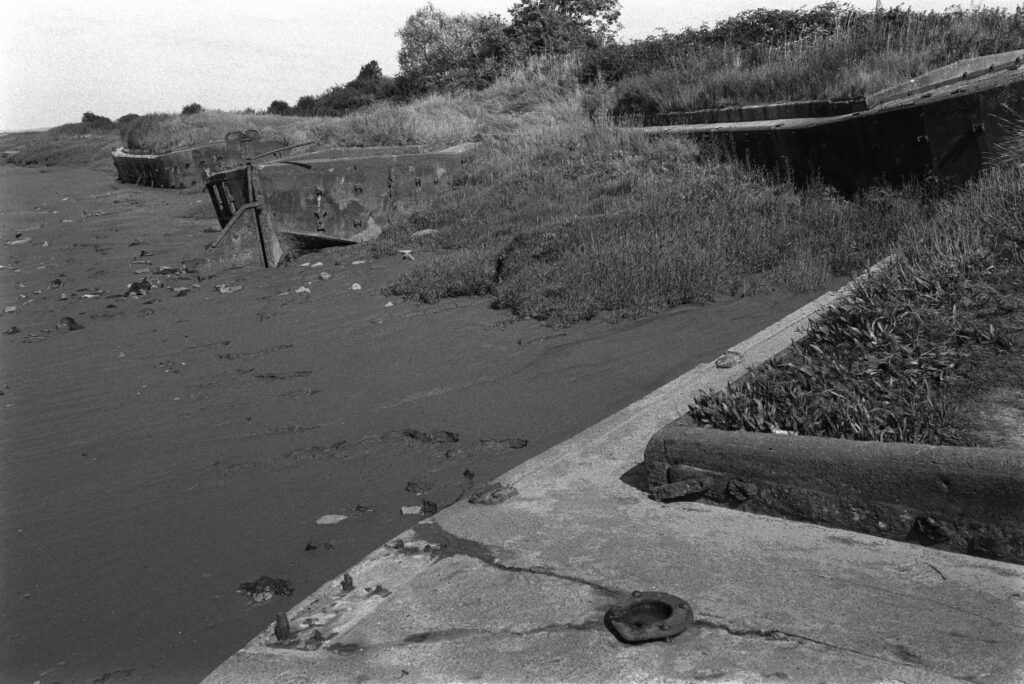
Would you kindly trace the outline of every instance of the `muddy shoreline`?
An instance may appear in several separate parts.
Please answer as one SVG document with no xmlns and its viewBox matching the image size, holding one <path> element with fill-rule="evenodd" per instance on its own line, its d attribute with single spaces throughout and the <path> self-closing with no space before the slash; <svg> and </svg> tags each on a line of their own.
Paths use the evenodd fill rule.
<svg viewBox="0 0 1024 684">
<path fill-rule="evenodd" d="M 818 295 L 775 293 L 677 309 L 629 323 L 593 322 L 558 331 L 533 321 L 513 322 L 482 299 L 460 299 L 429 306 L 386 298 L 379 288 L 412 264 L 396 257 L 372 260 L 364 248 L 340 248 L 311 255 L 284 269 L 234 269 L 202 281 L 179 265 L 201 255 L 216 226 L 200 193 L 120 185 L 112 169 L 0 167 L 0 296 L 11 311 L 0 316 L 0 346 L 0 476 L 4 679 L 58 681 L 121 677 L 141 681 L 197 681 L 292 604 L 416 521 L 400 509 L 429 500 L 444 506 L 459 498 L 469 482 L 482 483 L 600 420 L 699 363 L 704 363 Z M 289 579 L 295 594 L 253 604 L 236 588 L 263 575 Z M 422 441 L 404 434 L 406 428 L 455 432 L 459 442 Z M 337 524 L 317 525 L 317 519 L 329 513 L 348 517 Z M 124 297 L 144 277 L 153 287 Z M 59 324 L 71 317 L 81 329 Z"/>
</svg>

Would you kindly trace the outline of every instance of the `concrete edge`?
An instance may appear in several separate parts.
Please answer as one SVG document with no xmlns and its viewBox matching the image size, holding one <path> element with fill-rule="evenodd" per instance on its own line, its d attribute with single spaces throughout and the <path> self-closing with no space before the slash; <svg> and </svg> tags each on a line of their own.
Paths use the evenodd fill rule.
<svg viewBox="0 0 1024 684">
<path fill-rule="evenodd" d="M 586 452 L 586 446 L 614 441 L 613 436 L 640 430 L 643 435 L 641 446 L 661 427 L 686 413 L 686 404 L 694 398 L 699 390 L 721 387 L 740 378 L 750 369 L 778 355 L 806 333 L 804 326 L 810 319 L 841 300 L 861 281 L 889 265 L 893 258 L 889 255 L 838 290 L 827 292 L 756 334 L 732 347 L 714 361 L 699 365 L 637 401 L 580 433 L 528 460 L 493 481 L 512 485 L 532 478 L 542 471 L 558 468 L 567 457 Z M 371 553 L 343 574 L 329 581 L 290 608 L 286 613 L 291 620 L 307 611 L 316 603 L 327 603 L 346 616 L 344 622 L 335 624 L 332 631 L 342 636 L 371 614 L 386 596 L 363 591 L 343 589 L 347 577 L 360 587 L 360 578 L 373 577 L 374 583 L 387 587 L 390 593 L 400 591 L 436 562 L 425 550 L 416 529 L 444 518 L 447 510 L 471 505 L 463 500 L 418 523 Z M 207 677 L 203 682 L 235 681 L 225 674 L 232 660 L 244 652 L 254 657 L 271 657 L 272 650 L 265 645 L 274 642 L 274 625 L 270 624 Z M 620 466 L 624 472 L 637 464 L 637 453 L 622 454 Z"/>
<path fill-rule="evenodd" d="M 653 498 L 662 501 L 698 499 L 750 512 L 804 521 L 1009 562 L 1024 563 L 1024 472 L 1020 454 L 1010 450 L 867 442 L 849 440 L 718 430 L 687 425 L 680 421 L 658 431 L 645 450 L 646 475 Z"/>
</svg>

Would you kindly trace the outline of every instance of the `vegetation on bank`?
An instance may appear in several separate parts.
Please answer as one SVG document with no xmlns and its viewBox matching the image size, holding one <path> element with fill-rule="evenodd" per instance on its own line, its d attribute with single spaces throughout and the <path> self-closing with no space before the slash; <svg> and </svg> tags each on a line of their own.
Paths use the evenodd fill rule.
<svg viewBox="0 0 1024 684">
<path fill-rule="evenodd" d="M 740 429 L 765 432 L 783 430 L 800 434 L 868 440 L 960 444 L 970 441 L 962 430 L 964 401 L 992 379 L 976 372 L 983 359 L 1009 352 L 1019 354 L 1020 326 L 1024 319 L 1024 171 L 1018 156 L 1017 163 L 991 170 L 959 193 L 936 203 L 930 219 L 916 224 L 903 233 L 891 265 L 857 285 L 852 294 L 811 325 L 808 334 L 781 357 L 755 369 L 723 390 L 700 395 L 688 412 L 697 423 L 721 429 Z"/>
<path fill-rule="evenodd" d="M 653 138 L 609 122 L 578 119 L 503 135 L 478 156 L 456 189 L 403 223 L 387 228 L 376 247 L 383 252 L 405 247 L 440 250 L 441 255 L 414 269 L 389 287 L 388 293 L 432 302 L 444 297 L 489 295 L 495 307 L 508 309 L 515 315 L 566 325 L 598 316 L 632 317 L 682 304 L 707 302 L 722 294 L 754 293 L 755 289 L 780 286 L 803 292 L 821 288 L 834 277 L 858 271 L 885 253 L 902 227 L 920 221 L 921 203 L 915 191 L 873 190 L 852 203 L 820 183 L 799 191 L 788 181 L 714 157 L 695 163 L 699 151 L 690 143 L 671 137 Z M 429 228 L 435 231 L 424 237 L 412 237 L 415 232 Z"/>
</svg>

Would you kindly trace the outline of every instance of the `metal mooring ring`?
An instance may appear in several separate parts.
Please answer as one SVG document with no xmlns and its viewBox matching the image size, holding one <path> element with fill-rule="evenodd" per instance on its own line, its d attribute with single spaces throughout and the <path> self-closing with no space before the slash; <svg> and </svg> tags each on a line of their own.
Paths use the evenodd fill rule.
<svg viewBox="0 0 1024 684">
<path fill-rule="evenodd" d="M 693 623 L 693 611 L 689 604 L 677 596 L 662 592 L 648 592 L 634 591 L 630 600 L 609 609 L 606 614 L 607 623 L 611 631 L 623 641 L 631 643 L 668 639 L 684 632 Z"/>
</svg>

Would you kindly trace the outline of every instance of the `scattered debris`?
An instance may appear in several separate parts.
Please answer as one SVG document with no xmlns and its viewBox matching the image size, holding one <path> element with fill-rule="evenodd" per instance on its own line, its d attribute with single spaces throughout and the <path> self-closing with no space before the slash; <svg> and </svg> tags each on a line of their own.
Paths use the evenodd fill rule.
<svg viewBox="0 0 1024 684">
<path fill-rule="evenodd" d="M 407 428 L 402 432 L 406 437 L 426 443 L 438 443 L 459 442 L 459 434 L 444 430 L 435 430 L 427 432 L 412 428 Z"/>
<path fill-rule="evenodd" d="M 239 585 L 239 592 L 248 595 L 252 601 L 259 603 L 269 600 L 276 595 L 289 596 L 293 593 L 294 589 L 290 581 L 283 579 L 274 578 L 267 576 L 261 576 L 257 580 L 243 583 Z"/>
<path fill-rule="evenodd" d="M 276 617 L 274 631 L 275 636 L 278 641 L 282 641 L 288 639 L 291 634 L 290 624 L 287 615 L 284 613 L 278 613 Z"/>
<path fill-rule="evenodd" d="M 493 505 L 502 503 L 518 495 L 518 491 L 513 487 L 496 483 L 492 483 L 470 497 L 469 503 L 474 504 Z"/>
<path fill-rule="evenodd" d="M 5 314 L 8 313 L 12 313 L 16 311 L 18 307 L 16 306 L 6 306 L 3 310 Z"/>
<path fill-rule="evenodd" d="M 318 549 L 317 545 L 313 544 L 312 542 L 308 542 L 305 547 L 304 550 L 308 552 L 310 551 L 314 551 Z"/>
<path fill-rule="evenodd" d="M 436 502 L 423 498 L 421 504 L 421 508 L 423 515 L 430 516 L 436 514 L 438 511 L 438 505 Z"/>
<path fill-rule="evenodd" d="M 359 265 L 364 264 L 367 262 L 364 260 L 357 260 L 352 262 L 352 265 Z"/>
<path fill-rule="evenodd" d="M 518 449 L 524 448 L 528 445 L 528 441 L 524 439 L 512 438 L 507 439 L 483 439 L 479 440 L 479 446 L 483 449 L 491 450 Z"/>
<path fill-rule="evenodd" d="M 187 287 L 177 287 L 172 289 L 173 294 L 174 293 L 175 297 L 179 297 L 186 296 L 190 294 L 191 288 Z"/>
<path fill-rule="evenodd" d="M 19 245 L 28 243 L 32 241 L 32 237 L 16 237 L 16 239 L 12 240 L 6 242 L 7 245 Z"/>
<path fill-rule="evenodd" d="M 13 335 L 18 333 L 22 331 L 16 326 L 12 326 L 7 330 L 2 333 L 4 335 Z"/>
<path fill-rule="evenodd" d="M 49 283 L 48 289 L 58 289 L 62 287 L 64 283 L 60 278 L 56 278 Z"/>
<path fill-rule="evenodd" d="M 371 596 L 378 596 L 385 597 L 389 596 L 392 592 L 379 584 L 372 589 L 367 589 L 368 595 Z"/>
<path fill-rule="evenodd" d="M 127 284 L 127 290 L 124 295 L 126 297 L 140 297 L 145 295 L 152 289 L 153 285 L 146 277 L 141 280 Z"/>
<path fill-rule="evenodd" d="M 733 367 L 742 361 L 743 357 L 739 352 L 733 351 L 729 351 L 715 359 L 714 365 L 718 368 L 724 369 Z"/>
<path fill-rule="evenodd" d="M 319 261 L 311 264 L 310 263 L 310 267 L 315 268 L 319 268 L 324 266 L 323 262 Z"/>
<path fill-rule="evenodd" d="M 309 287 L 303 286 L 301 286 L 294 291 L 296 293 L 311 293 L 311 291 Z"/>
<path fill-rule="evenodd" d="M 321 525 L 329 525 L 336 524 L 348 518 L 348 516 L 339 514 L 328 514 L 322 516 L 316 520 L 316 524 Z"/>
<path fill-rule="evenodd" d="M 408 481 L 405 487 L 405 491 L 419 494 L 431 489 L 431 485 L 428 483 L 423 483 L 412 481 Z"/>
<path fill-rule="evenodd" d="M 234 285 L 220 284 L 216 286 L 217 291 L 221 294 L 231 294 L 239 291 L 244 288 L 240 285 Z"/>
<path fill-rule="evenodd" d="M 329 272 L 324 271 L 319 274 L 319 279 L 323 281 L 325 281 L 329 280 L 332 276 Z"/>
<path fill-rule="evenodd" d="M 397 251 L 401 254 L 403 260 L 414 260 L 414 257 L 412 255 L 412 250 L 406 249 Z"/>
<path fill-rule="evenodd" d="M 84 326 L 80 324 L 71 317 L 65 316 L 60 319 L 56 327 L 58 331 L 65 332 L 84 329 Z"/>
</svg>

